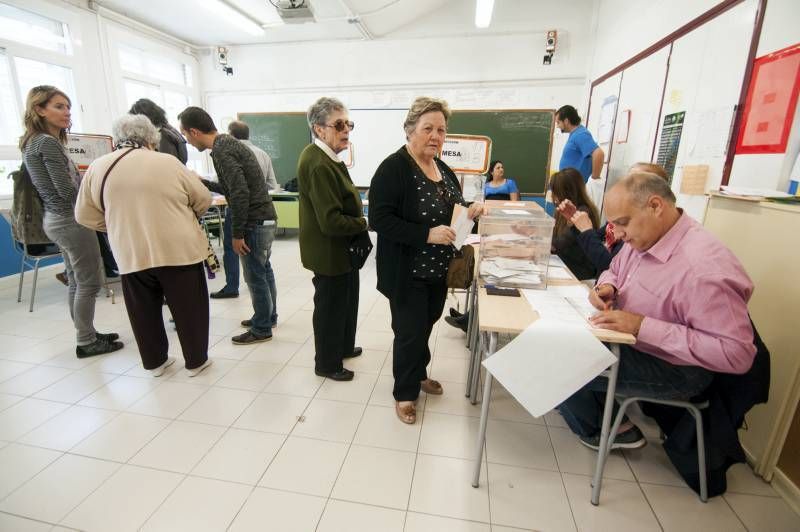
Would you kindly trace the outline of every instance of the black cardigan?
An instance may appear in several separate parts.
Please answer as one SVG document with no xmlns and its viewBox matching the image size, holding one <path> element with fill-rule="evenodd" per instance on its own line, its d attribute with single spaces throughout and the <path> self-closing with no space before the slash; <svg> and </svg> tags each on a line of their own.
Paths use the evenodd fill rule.
<svg viewBox="0 0 800 532">
<path fill-rule="evenodd" d="M 552 252 L 557 254 L 578 280 L 583 280 L 595 278 L 599 272 L 595 265 L 579 243 L 579 236 L 580 232 L 573 226 L 567 226 L 561 233 L 557 234 L 554 232 L 552 240 Z M 578 210 L 585 212 L 589 210 L 584 206 L 577 206 Z"/>
<path fill-rule="evenodd" d="M 411 159 L 404 145 L 396 152 L 388 156 L 379 166 L 372 179 L 369 190 L 369 225 L 378 234 L 376 254 L 377 289 L 389 299 L 402 299 L 412 279 L 412 265 L 416 253 L 426 245 L 430 227 L 421 220 L 419 214 L 419 198 L 415 184 Z M 447 165 L 437 158 L 435 160 L 444 179 L 449 179 L 460 189 L 457 177 Z"/>
</svg>

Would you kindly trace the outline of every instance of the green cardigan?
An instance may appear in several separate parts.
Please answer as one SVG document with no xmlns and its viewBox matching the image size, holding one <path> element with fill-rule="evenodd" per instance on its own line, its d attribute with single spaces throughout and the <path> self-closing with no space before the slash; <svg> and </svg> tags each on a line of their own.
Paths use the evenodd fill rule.
<svg viewBox="0 0 800 532">
<path fill-rule="evenodd" d="M 309 144 L 300 155 L 297 168 L 299 196 L 299 240 L 302 264 L 307 269 L 319 274 L 332 276 L 345 274 L 352 270 L 348 249 L 348 244 L 353 236 L 367 229 L 367 226 L 359 193 L 353 184 L 344 162 L 334 162 L 321 148 L 314 144 Z"/>
</svg>

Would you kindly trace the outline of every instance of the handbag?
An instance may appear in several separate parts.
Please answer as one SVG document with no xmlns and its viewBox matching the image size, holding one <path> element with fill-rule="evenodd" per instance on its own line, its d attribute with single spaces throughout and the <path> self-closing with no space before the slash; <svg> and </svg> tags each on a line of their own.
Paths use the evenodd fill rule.
<svg viewBox="0 0 800 532">
<path fill-rule="evenodd" d="M 367 231 L 356 234 L 349 242 L 348 249 L 351 266 L 355 269 L 361 269 L 364 265 L 373 247 L 372 243 Z"/>
<path fill-rule="evenodd" d="M 464 245 L 454 255 L 449 264 L 446 279 L 446 284 L 448 288 L 461 289 L 467 289 L 472 283 L 474 278 L 475 260 L 475 252 L 473 246 L 469 245 Z"/>
</svg>

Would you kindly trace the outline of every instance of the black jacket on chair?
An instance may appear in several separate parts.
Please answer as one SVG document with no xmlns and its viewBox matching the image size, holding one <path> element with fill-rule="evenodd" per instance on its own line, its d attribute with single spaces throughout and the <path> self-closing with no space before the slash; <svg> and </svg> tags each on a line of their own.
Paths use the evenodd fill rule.
<svg viewBox="0 0 800 532">
<path fill-rule="evenodd" d="M 702 394 L 702 399 L 709 400 L 709 407 L 703 411 L 703 422 L 705 438 L 708 493 L 709 497 L 723 494 L 727 490 L 726 471 L 732 464 L 745 462 L 746 458 L 738 437 L 738 430 L 744 423 L 745 414 L 756 404 L 768 402 L 770 379 L 770 353 L 753 325 L 755 345 L 757 349 L 753 364 L 748 372 L 741 375 L 717 373 L 707 391 Z M 697 456 L 697 443 L 694 420 L 686 409 L 646 403 L 641 405 L 643 412 L 655 419 L 666 436 L 664 448 L 670 460 L 689 486 L 699 494 L 699 482 Z"/>
</svg>

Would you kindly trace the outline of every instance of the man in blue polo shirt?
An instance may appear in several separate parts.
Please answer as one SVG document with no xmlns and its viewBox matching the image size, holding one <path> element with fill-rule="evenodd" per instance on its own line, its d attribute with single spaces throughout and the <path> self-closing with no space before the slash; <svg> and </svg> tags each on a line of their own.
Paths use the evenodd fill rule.
<svg viewBox="0 0 800 532">
<path fill-rule="evenodd" d="M 560 170 L 570 167 L 577 169 L 587 182 L 589 178 L 600 179 L 604 160 L 604 152 L 597 144 L 588 130 L 580 124 L 581 120 L 575 108 L 569 105 L 565 105 L 556 111 L 556 125 L 562 133 L 568 133 L 569 137 L 562 153 L 559 166 Z"/>
</svg>

